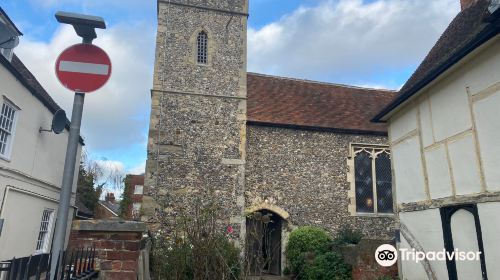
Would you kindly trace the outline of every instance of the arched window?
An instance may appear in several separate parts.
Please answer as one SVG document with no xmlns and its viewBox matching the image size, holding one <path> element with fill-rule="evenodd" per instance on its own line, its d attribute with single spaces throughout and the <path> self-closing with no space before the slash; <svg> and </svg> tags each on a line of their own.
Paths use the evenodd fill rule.
<svg viewBox="0 0 500 280">
<path fill-rule="evenodd" d="M 390 152 L 387 147 L 377 146 L 356 146 L 353 151 L 354 153 L 354 174 L 356 213 L 388 214 L 393 212 L 392 179 L 390 156 Z"/>
<path fill-rule="evenodd" d="M 207 64 L 208 62 L 208 36 L 206 32 L 202 31 L 198 34 L 197 39 L 197 62 L 201 64 Z"/>
</svg>

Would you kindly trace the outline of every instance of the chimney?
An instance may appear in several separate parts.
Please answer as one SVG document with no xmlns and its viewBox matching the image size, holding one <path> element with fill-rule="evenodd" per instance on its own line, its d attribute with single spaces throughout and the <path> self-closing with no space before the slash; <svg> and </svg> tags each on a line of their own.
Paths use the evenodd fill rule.
<svg viewBox="0 0 500 280">
<path fill-rule="evenodd" d="M 477 2 L 479 0 L 460 0 L 461 8 L 462 11 L 468 8 Z"/>
<path fill-rule="evenodd" d="M 115 203 L 115 198 L 114 193 L 107 193 L 105 197 L 105 201 L 108 202 Z"/>
</svg>

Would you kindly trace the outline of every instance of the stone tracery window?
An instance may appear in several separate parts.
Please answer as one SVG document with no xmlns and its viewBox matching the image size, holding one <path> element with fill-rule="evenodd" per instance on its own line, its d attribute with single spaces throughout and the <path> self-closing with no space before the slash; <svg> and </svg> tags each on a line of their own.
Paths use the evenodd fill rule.
<svg viewBox="0 0 500 280">
<path fill-rule="evenodd" d="M 392 178 L 390 156 L 390 152 L 387 147 L 373 146 L 364 147 L 360 146 L 353 146 L 354 173 L 355 205 L 357 213 L 388 214 L 393 213 Z"/>
<path fill-rule="evenodd" d="M 197 62 L 200 64 L 207 64 L 208 62 L 208 34 L 204 31 L 202 31 L 198 34 L 197 39 Z"/>
</svg>

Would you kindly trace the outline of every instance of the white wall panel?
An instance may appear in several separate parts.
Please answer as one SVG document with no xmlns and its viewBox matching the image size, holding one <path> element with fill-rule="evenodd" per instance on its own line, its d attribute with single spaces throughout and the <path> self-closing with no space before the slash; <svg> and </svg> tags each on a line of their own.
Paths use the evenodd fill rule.
<svg viewBox="0 0 500 280">
<path fill-rule="evenodd" d="M 481 226 L 486 265 L 489 279 L 497 279 L 493 277 L 500 276 L 500 267 L 499 263 L 500 257 L 500 244 L 499 240 L 500 232 L 500 202 L 492 202 L 488 203 L 481 203 L 477 205 Z"/>
<path fill-rule="evenodd" d="M 474 217 L 473 214 L 468 211 L 461 209 L 454 213 L 451 218 L 451 228 L 454 248 L 456 248 L 463 252 L 479 252 L 479 247 L 477 241 L 477 236 Z M 482 280 L 482 273 L 480 264 L 480 260 L 463 260 L 457 259 L 456 264 L 458 279 L 469 280 Z"/>
<path fill-rule="evenodd" d="M 481 185 L 478 161 L 475 150 L 476 151 L 472 134 L 469 134 L 463 138 L 453 141 L 448 144 L 455 186 L 457 195 L 461 195 L 477 193 L 481 192 Z"/>
<path fill-rule="evenodd" d="M 447 162 L 445 146 L 441 145 L 437 147 L 432 149 L 425 152 L 425 158 L 427 167 L 427 171 L 429 184 L 429 188 L 430 194 L 432 199 L 441 198 L 452 196 L 451 176 L 450 175 L 448 162 Z"/>
<path fill-rule="evenodd" d="M 465 77 L 468 86 L 469 86 L 471 94 L 475 94 L 496 83 L 500 82 L 500 71 L 498 71 L 498 66 L 500 63 L 500 42 L 498 41 L 489 48 L 469 62 L 466 70 Z"/>
<path fill-rule="evenodd" d="M 403 112 L 392 118 L 391 119 L 389 129 L 390 141 L 394 141 L 402 137 L 407 134 L 413 130 L 417 129 L 417 112 L 416 108 L 413 108 L 408 111 Z"/>
<path fill-rule="evenodd" d="M 440 141 L 471 128 L 472 124 L 470 116 L 470 112 L 467 93 L 465 87 L 458 83 L 454 82 L 453 77 L 450 77 L 435 87 L 430 92 L 430 97 L 432 112 L 433 123 L 436 141 Z"/>
<path fill-rule="evenodd" d="M 430 109 L 429 103 L 427 99 L 425 99 L 420 105 L 420 115 L 421 133 L 424 147 L 426 147 L 433 144 L 434 142 L 434 138 L 432 128 L 431 107 Z"/>
<path fill-rule="evenodd" d="M 12 150 L 9 162 L 1 159 L 0 164 L 16 170 L 57 186 L 61 185 L 68 136 L 69 132 L 65 130 L 60 134 L 57 135 L 51 132 L 47 132 L 39 133 L 39 127 L 50 128 L 53 116 L 53 114 L 34 96 L 9 72 L 4 67 L 0 67 L 0 83 L 1 87 L 0 96 L 0 105 L 4 96 L 21 109 L 17 113 L 18 117 L 12 144 Z M 76 168 L 76 172 L 78 171 L 79 161 L 77 159 Z"/>
<path fill-rule="evenodd" d="M 500 165 L 500 117 L 499 113 L 500 107 L 500 92 L 498 92 L 493 95 L 485 99 L 479 101 L 474 104 L 474 108 L 477 130 L 484 170 L 486 183 L 488 190 L 495 191 L 500 191 L 500 173 L 499 169 Z"/>
<path fill-rule="evenodd" d="M 423 276 L 427 275 L 426 274 L 425 269 L 421 263 L 417 263 L 413 261 L 403 261 L 401 260 L 401 256 L 399 256 L 399 262 L 401 262 L 402 272 L 403 279 L 408 280 L 421 280 Z M 406 249 L 410 251 L 413 249 L 411 247 L 408 243 L 404 237 L 401 237 L 400 249 Z"/>
<path fill-rule="evenodd" d="M 8 192 L 6 201 L 2 212 L 2 216 L 5 220 L 4 227 L 0 241 L 0 259 L 5 260 L 14 257 L 25 257 L 35 253 L 36 244 L 38 237 L 43 210 L 46 208 L 56 210 L 58 205 L 57 202 L 42 199 L 38 197 L 11 190 Z"/>
<path fill-rule="evenodd" d="M 406 212 L 400 213 L 401 222 L 406 225 L 418 242 L 426 252 L 433 251 L 442 251 L 444 248 L 443 231 L 442 233 L 441 218 L 439 209 L 429 209 L 429 210 L 410 212 Z M 448 279 L 448 274 L 446 266 L 446 262 L 434 260 L 436 261 L 429 261 L 438 279 Z M 425 274 L 416 274 L 409 279 L 427 279 Z M 407 279 L 407 274 L 405 273 L 403 278 Z"/>
<path fill-rule="evenodd" d="M 420 147 L 418 137 L 415 136 L 396 145 L 392 146 L 392 157 L 394 162 L 395 170 L 395 181 L 397 201 L 399 203 L 422 201 L 426 199 L 424 178 L 420 153 Z"/>
</svg>

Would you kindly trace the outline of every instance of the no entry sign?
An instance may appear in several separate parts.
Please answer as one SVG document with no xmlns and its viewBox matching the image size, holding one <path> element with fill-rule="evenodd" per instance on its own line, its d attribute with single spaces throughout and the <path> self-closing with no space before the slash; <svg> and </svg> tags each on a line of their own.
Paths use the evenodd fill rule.
<svg viewBox="0 0 500 280">
<path fill-rule="evenodd" d="M 88 44 L 76 44 L 63 51 L 56 60 L 56 75 L 63 86 L 73 91 L 85 93 L 92 92 L 102 87 L 108 80 L 111 74 L 111 61 L 107 54 L 100 48 L 94 45 Z"/>
</svg>

